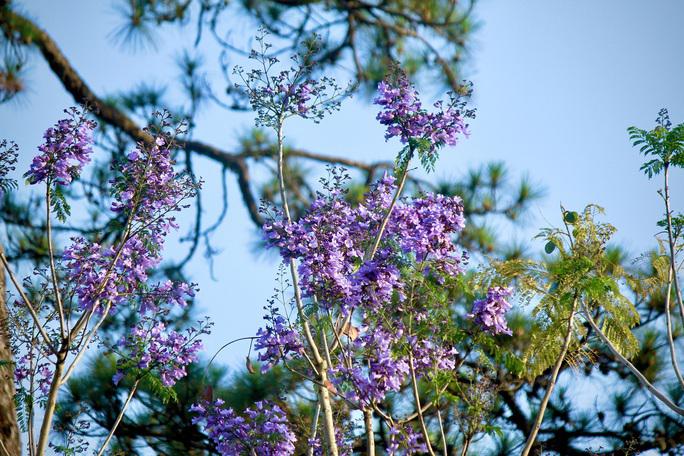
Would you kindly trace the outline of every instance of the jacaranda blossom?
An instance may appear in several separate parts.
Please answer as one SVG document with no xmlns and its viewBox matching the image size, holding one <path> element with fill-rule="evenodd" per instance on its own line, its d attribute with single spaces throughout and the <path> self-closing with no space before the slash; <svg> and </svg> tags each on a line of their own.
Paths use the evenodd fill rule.
<svg viewBox="0 0 684 456">
<path fill-rule="evenodd" d="M 259 361 L 263 362 L 262 371 L 266 371 L 282 359 L 289 359 L 295 354 L 301 354 L 304 350 L 298 333 L 292 329 L 284 317 L 276 313 L 272 313 L 264 318 L 268 321 L 266 328 L 260 328 L 257 333 L 257 339 L 254 345 L 255 350 L 262 351 L 258 356 Z"/>
<path fill-rule="evenodd" d="M 284 261 L 297 260 L 301 287 L 304 296 L 331 311 L 346 315 L 355 314 L 364 326 L 355 330 L 353 336 L 347 331 L 342 337 L 349 338 L 330 371 L 330 378 L 339 392 L 353 402 L 369 407 L 384 400 L 388 393 L 400 391 L 409 379 L 409 349 L 413 357 L 417 377 L 427 376 L 441 369 L 452 369 L 456 363 L 456 349 L 441 334 L 440 328 L 449 326 L 432 316 L 430 308 L 419 302 L 406 302 L 406 296 L 412 282 L 410 271 L 438 283 L 463 273 L 464 252 L 455 244 L 453 237 L 464 229 L 463 207 L 460 198 L 429 194 L 402 200 L 395 206 L 372 259 L 368 253 L 374 244 L 397 187 L 393 177 L 385 176 L 371 188 L 362 204 L 354 206 L 345 199 L 345 192 L 340 188 L 331 188 L 328 195 L 320 194 L 305 214 L 293 224 L 277 218 L 263 226 L 268 245 L 279 248 Z M 280 331 L 259 330 L 260 359 L 267 361 L 267 367 L 285 355 L 292 356 L 297 354 L 290 346 L 292 340 L 298 341 L 292 327 L 280 324 Z M 404 320 L 410 315 L 416 325 L 425 325 L 421 338 L 412 333 Z"/>
<path fill-rule="evenodd" d="M 511 335 L 511 331 L 508 327 L 505 317 L 505 313 L 511 308 L 511 304 L 506 299 L 512 295 L 512 289 L 505 287 L 495 286 L 488 289 L 486 298 L 474 301 L 472 311 L 469 315 L 483 330 L 495 335 L 498 334 L 504 334 Z"/>
<path fill-rule="evenodd" d="M 452 96 L 449 103 L 439 101 L 434 104 L 435 112 L 430 112 L 423 108 L 417 92 L 404 74 L 398 74 L 394 81 L 387 79 L 378 84 L 378 95 L 373 102 L 383 108 L 376 117 L 386 128 L 385 138 L 399 137 L 400 141 L 405 144 L 414 141 L 422 140 L 427 142 L 426 148 L 431 152 L 445 145 L 455 145 L 460 137 L 469 133 L 464 118 L 473 114 L 469 111 L 461 111 L 463 105 L 460 99 Z"/>
<path fill-rule="evenodd" d="M 61 185 L 68 185 L 79 175 L 83 166 L 90 161 L 90 155 L 92 154 L 93 132 L 96 126 L 95 122 L 87 119 L 76 107 L 64 111 L 70 116 L 58 122 L 44 133 L 45 142 L 38 147 L 40 154 L 34 157 L 29 170 L 24 175 L 30 184 L 35 184 L 49 180 Z"/>
<path fill-rule="evenodd" d="M 118 352 L 125 354 L 119 366 L 125 367 L 131 365 L 140 370 L 154 371 L 160 378 L 163 385 L 168 387 L 172 386 L 187 374 L 186 367 L 197 359 L 198 353 L 202 346 L 202 342 L 196 339 L 200 334 L 208 332 L 205 328 L 197 329 L 193 327 L 189 328 L 183 333 L 168 329 L 164 322 L 155 322 L 154 318 L 149 316 L 141 319 L 139 323 L 128 331 L 118 344 Z M 123 374 L 123 369 L 119 369 L 114 379 L 115 383 Z"/>
<path fill-rule="evenodd" d="M 224 401 L 218 399 L 213 402 L 207 402 L 193 405 L 190 410 L 198 416 L 193 418 L 193 424 L 202 424 L 204 430 L 221 456 L 238 456 L 254 454 L 261 456 L 285 456 L 294 454 L 296 437 L 289 427 L 286 414 L 279 406 L 273 403 L 261 401 L 256 403 L 241 414 L 236 413 L 233 409 L 224 407 Z"/>
</svg>

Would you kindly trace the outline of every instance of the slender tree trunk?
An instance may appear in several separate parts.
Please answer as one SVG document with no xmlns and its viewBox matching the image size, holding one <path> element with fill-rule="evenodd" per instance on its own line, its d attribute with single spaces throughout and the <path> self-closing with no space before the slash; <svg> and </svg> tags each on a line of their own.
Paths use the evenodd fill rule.
<svg viewBox="0 0 684 456">
<path fill-rule="evenodd" d="M 21 447 L 14 400 L 15 391 L 13 374 L 14 368 L 12 352 L 11 353 L 8 320 L 8 312 L 6 298 L 5 270 L 0 262 L 0 360 L 3 364 L 0 369 L 0 456 L 19 456 L 21 452 Z M 3 249 L 0 245 L 0 253 Z"/>
<path fill-rule="evenodd" d="M 323 429 L 330 456 L 338 456 L 339 452 L 336 439 L 332 402 L 327 386 L 328 382 L 327 370 L 330 366 L 323 358 L 310 329 L 307 318 L 304 313 L 296 264 L 294 259 L 290 259 L 289 263 L 298 314 L 308 343 L 318 367 L 320 384 L 319 390 L 319 400 L 323 413 Z M 288 223 L 292 223 L 292 219 L 290 214 L 285 183 L 284 170 L 284 151 L 283 120 L 281 116 L 277 130 L 278 152 L 278 166 L 279 188 L 284 215 Z M 327 351 L 327 342 L 323 341 L 326 345 L 323 349 Z"/>
<path fill-rule="evenodd" d="M 57 358 L 52 381 L 45 407 L 45 412 L 42 421 L 36 453 L 39 456 L 45 456 L 49 445 L 49 438 L 52 427 L 58 399 L 60 384 L 65 364 L 67 354 L 61 350 L 57 355 Z"/>
<path fill-rule="evenodd" d="M 366 409 L 364 412 L 364 423 L 366 432 L 367 448 L 367 456 L 375 456 L 375 438 L 373 428 L 373 411 L 370 409 Z"/>
<path fill-rule="evenodd" d="M 470 446 L 471 441 L 471 437 L 464 436 L 463 446 L 461 451 L 460 456 L 467 456 L 468 451 Z"/>
<path fill-rule="evenodd" d="M 676 240 L 673 234 L 672 225 L 672 214 L 670 206 L 669 179 L 669 166 L 666 162 L 664 172 L 664 195 L 666 212 L 668 241 L 670 265 L 672 272 L 672 282 L 674 286 L 675 295 L 675 299 L 678 304 L 680 315 L 682 319 L 682 323 L 684 323 L 684 303 L 682 299 L 682 291 L 680 288 L 676 264 Z"/>
<path fill-rule="evenodd" d="M 529 455 L 536 440 L 537 435 L 543 421 L 546 408 L 553 392 L 560 370 L 572 340 L 574 319 L 577 308 L 577 297 L 575 297 L 569 318 L 567 330 L 559 356 L 553 369 L 547 389 L 540 405 L 538 413 L 525 447 L 520 456 L 525 456 Z"/>
</svg>

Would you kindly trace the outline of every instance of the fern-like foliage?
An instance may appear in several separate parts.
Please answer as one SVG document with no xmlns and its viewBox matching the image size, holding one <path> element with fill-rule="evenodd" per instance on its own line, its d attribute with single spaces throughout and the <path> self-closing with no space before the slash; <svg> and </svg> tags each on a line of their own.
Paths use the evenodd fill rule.
<svg viewBox="0 0 684 456">
<path fill-rule="evenodd" d="M 18 147 L 16 143 L 6 141 L 5 139 L 0 142 L 0 197 L 5 193 L 16 188 L 17 184 L 16 180 L 8 177 L 8 174 L 15 170 L 15 165 L 17 161 L 18 153 Z"/>
<path fill-rule="evenodd" d="M 531 313 L 535 322 L 530 335 L 530 341 L 522 356 L 525 376 L 531 380 L 542 374 L 557 361 L 561 353 L 564 340 L 570 327 L 571 339 L 565 362 L 575 367 L 595 362 L 596 356 L 590 342 L 594 339 L 584 323 L 584 313 L 579 309 L 584 309 L 592 314 L 592 318 L 600 320 L 601 329 L 614 346 L 627 358 L 637 354 L 639 345 L 631 330 L 639 321 L 639 315 L 634 305 L 622 292 L 621 284 L 632 284 L 637 280 L 628 275 L 615 259 L 615 254 L 606 246 L 616 230 L 612 225 L 596 221 L 596 216 L 603 212 L 599 206 L 589 205 L 580 213 L 562 210 L 563 228 L 550 228 L 542 230 L 538 237 L 544 241 L 546 256 L 541 261 L 523 260 L 513 260 L 493 263 L 492 270 L 482 275 L 487 284 L 515 282 L 519 295 L 532 306 Z"/>
<path fill-rule="evenodd" d="M 639 168 L 646 173 L 649 178 L 660 173 L 667 166 L 684 167 L 684 123 L 673 127 L 666 109 L 661 109 L 656 120 L 656 126 L 653 130 L 647 131 L 633 126 L 628 128 L 629 137 L 635 147 L 639 147 L 640 151 L 648 160 Z"/>
</svg>

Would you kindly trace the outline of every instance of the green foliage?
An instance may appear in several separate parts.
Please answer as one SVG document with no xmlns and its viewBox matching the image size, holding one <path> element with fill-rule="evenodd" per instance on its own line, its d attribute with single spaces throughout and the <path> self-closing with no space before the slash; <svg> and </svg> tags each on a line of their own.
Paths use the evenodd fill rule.
<svg viewBox="0 0 684 456">
<path fill-rule="evenodd" d="M 660 173 L 666 167 L 672 165 L 678 167 L 684 167 L 684 123 L 673 127 L 666 109 L 662 108 L 656 121 L 656 126 L 653 130 L 647 131 L 633 126 L 628 128 L 629 137 L 634 147 L 639 147 L 640 152 L 648 159 L 640 168 L 650 178 Z"/>
<path fill-rule="evenodd" d="M 639 350 L 639 344 L 631 330 L 639 321 L 639 315 L 633 303 L 623 294 L 619 281 L 633 281 L 617 263 L 615 251 L 607 248 L 607 244 L 615 230 L 611 225 L 596 221 L 596 216 L 603 212 L 600 207 L 589 205 L 582 213 L 562 210 L 564 229 L 552 228 L 544 229 L 538 237 L 546 241 L 544 249 L 546 254 L 556 254 L 548 261 L 514 260 L 493 263 L 493 276 L 482 280 L 493 282 L 516 282 L 518 291 L 525 301 L 533 305 L 531 314 L 535 319 L 529 342 L 522 357 L 525 367 L 525 374 L 531 381 L 555 363 L 559 356 L 567 333 L 569 320 L 573 319 L 570 345 L 566 361 L 575 366 L 594 359 L 593 352 L 587 345 L 589 333 L 582 321 L 583 315 L 578 309 L 583 308 L 592 313 L 594 318 L 601 316 L 601 329 L 618 350 L 627 357 L 633 357 Z"/>
<path fill-rule="evenodd" d="M 142 380 L 144 388 L 151 392 L 153 395 L 161 400 L 162 404 L 167 404 L 171 401 L 177 402 L 178 396 L 176 392 L 172 387 L 168 387 L 163 384 L 160 378 L 153 375 L 146 375 Z"/>
<path fill-rule="evenodd" d="M 16 391 L 14 398 L 15 407 L 17 415 L 17 421 L 21 432 L 27 432 L 29 425 L 29 418 L 31 409 L 33 402 L 33 398 L 31 394 L 23 388 Z"/>
<path fill-rule="evenodd" d="M 677 239 L 684 231 L 684 214 L 679 213 L 675 215 L 671 215 L 671 219 L 670 223 L 672 231 L 673 239 Z M 657 222 L 657 226 L 663 228 L 667 228 L 668 224 L 667 217 Z"/>
<path fill-rule="evenodd" d="M 544 249 L 547 254 L 551 254 L 556 248 L 555 243 L 552 241 L 548 241 L 550 242 L 547 242 Z"/>
<path fill-rule="evenodd" d="M 439 154 L 437 150 L 433 150 L 433 147 L 430 140 L 424 138 L 416 142 L 416 150 L 418 154 L 419 159 L 423 168 L 429 173 L 435 171 L 435 167 L 439 157 Z"/>
<path fill-rule="evenodd" d="M 577 222 L 578 218 L 578 216 L 577 212 L 571 211 L 565 211 L 564 216 L 563 218 L 565 222 L 569 224 L 573 224 Z"/>
<path fill-rule="evenodd" d="M 56 185 L 52 187 L 51 200 L 51 206 L 54 213 L 57 218 L 60 222 L 65 223 L 71 213 L 71 208 L 67 201 L 63 190 L 61 185 Z"/>
</svg>

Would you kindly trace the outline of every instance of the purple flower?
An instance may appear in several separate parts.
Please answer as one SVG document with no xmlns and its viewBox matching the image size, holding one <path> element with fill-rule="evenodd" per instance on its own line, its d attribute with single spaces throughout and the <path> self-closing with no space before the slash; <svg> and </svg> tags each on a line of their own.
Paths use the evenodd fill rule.
<svg viewBox="0 0 684 456">
<path fill-rule="evenodd" d="M 409 372 L 409 365 L 407 357 L 392 354 L 392 344 L 402 337 L 401 331 L 392 332 L 376 327 L 374 331 L 367 331 L 355 341 L 356 350 L 362 350 L 362 355 L 363 362 L 358 362 L 350 368 L 342 361 L 339 367 L 333 368 L 331 379 L 335 384 L 344 386 L 345 381 L 350 383 L 350 388 L 346 395 L 349 400 L 359 402 L 366 406 L 383 401 L 389 391 L 399 391 L 406 380 Z"/>
<path fill-rule="evenodd" d="M 295 434 L 290 430 L 285 412 L 277 405 L 273 403 L 260 401 L 239 416 L 232 408 L 225 408 L 222 400 L 218 399 L 212 403 L 208 402 L 193 405 L 190 410 L 197 415 L 193 420 L 193 424 L 201 424 L 210 439 L 214 444 L 218 453 L 224 456 L 240 456 L 246 454 L 256 454 L 260 456 L 282 456 L 294 454 L 296 438 Z"/>
<path fill-rule="evenodd" d="M 144 317 L 138 324 L 130 329 L 128 334 L 121 339 L 118 344 L 118 351 L 126 355 L 119 362 L 119 369 L 113 380 L 116 384 L 122 377 L 123 371 L 130 366 L 143 370 L 155 371 L 159 376 L 164 386 L 170 387 L 187 374 L 186 367 L 197 359 L 199 350 L 203 347 L 201 341 L 197 339 L 199 335 L 208 333 L 209 325 L 187 328 L 184 334 L 168 329 L 163 322 L 155 322 L 154 317 Z"/>
<path fill-rule="evenodd" d="M 24 174 L 30 184 L 35 184 L 46 181 L 51 181 L 61 185 L 69 185 L 73 179 L 78 177 L 83 166 L 90 161 L 90 156 L 92 152 L 93 132 L 97 123 L 85 118 L 84 114 L 76 108 L 71 108 L 65 111 L 70 117 L 59 121 L 44 133 L 45 142 L 38 148 L 41 153 L 34 158 L 28 172 Z"/>
<path fill-rule="evenodd" d="M 112 181 L 114 201 L 110 207 L 113 212 L 132 217 L 132 221 L 140 233 L 138 237 L 146 242 L 152 256 L 157 254 L 163 243 L 163 239 L 171 229 L 177 228 L 175 213 L 183 208 L 183 201 L 195 195 L 199 185 L 194 183 L 191 177 L 185 174 L 175 172 L 168 139 L 163 136 L 158 136 L 152 145 L 140 146 L 128 155 L 128 160 L 121 168 L 121 175 Z"/>
<path fill-rule="evenodd" d="M 53 377 L 53 371 L 50 367 L 50 363 L 43 363 L 38 365 L 37 369 L 37 373 L 38 387 L 40 391 L 43 395 L 48 395 L 51 385 Z"/>
<path fill-rule="evenodd" d="M 83 237 L 72 238 L 72 244 L 63 253 L 63 263 L 69 283 L 73 284 L 81 309 L 90 309 L 108 304 L 114 306 L 141 292 L 147 297 L 147 302 L 143 302 L 142 310 L 146 311 L 152 304 L 151 294 L 156 296 L 157 302 L 165 292 L 170 302 L 179 302 L 188 291 L 188 285 L 173 285 L 184 289 L 165 290 L 168 284 L 151 292 L 144 290 L 149 270 L 157 266 L 161 260 L 160 254 L 166 237 L 170 230 L 177 227 L 174 214 L 182 208 L 182 201 L 194 195 L 198 187 L 189 176 L 174 171 L 171 153 L 163 136 L 158 136 L 153 145 L 138 148 L 128 155 L 128 160 L 121 168 L 121 175 L 112 181 L 113 186 L 112 195 L 114 199 L 111 210 L 125 216 L 129 224 L 124 242 L 116 248 L 106 247 L 86 241 Z"/>
<path fill-rule="evenodd" d="M 117 370 L 117 371 L 112 378 L 112 381 L 114 385 L 118 385 L 118 384 L 123 378 L 125 376 L 123 372 L 119 370 Z"/>
<path fill-rule="evenodd" d="M 474 301 L 472 312 L 467 316 L 472 319 L 485 331 L 495 335 L 501 333 L 511 335 L 512 333 L 508 327 L 504 315 L 511 308 L 511 304 L 505 299 L 512 295 L 512 289 L 505 287 L 495 286 L 488 289 L 486 298 Z"/>
<path fill-rule="evenodd" d="M 25 379 L 28 378 L 31 372 L 31 363 L 28 355 L 24 355 L 16 361 L 16 364 L 14 372 L 15 379 L 16 383 L 19 383 Z"/>
<path fill-rule="evenodd" d="M 313 41 L 305 42 L 306 51 L 301 55 L 292 56 L 292 65 L 288 68 L 280 67 L 279 60 L 267 51 L 271 45 L 265 42 L 265 33 L 261 33 L 256 37 L 260 50 L 251 50 L 249 58 L 256 61 L 255 67 L 249 71 L 239 66 L 234 68 L 234 72 L 242 82 L 234 84 L 237 90 L 246 93 L 256 117 L 256 125 L 277 128 L 286 118 L 297 116 L 318 122 L 327 114 L 338 109 L 342 98 L 352 89 L 342 90 L 333 79 L 325 76 L 317 79 L 312 78 L 312 59 L 319 44 Z"/>
<path fill-rule="evenodd" d="M 347 202 L 341 187 L 333 185 L 328 196 L 320 195 L 312 204 L 310 210 L 293 224 L 279 218 L 263 226 L 267 244 L 279 249 L 284 261 L 297 260 L 303 295 L 327 309 L 347 316 L 355 309 L 365 328 L 344 334 L 352 343 L 343 348 L 338 365 L 331 369 L 331 380 L 348 399 L 366 406 L 384 400 L 389 392 L 399 391 L 406 380 L 409 370 L 408 348 L 413 352 L 417 376 L 431 375 L 436 369 L 451 370 L 456 366 L 456 350 L 431 317 L 441 318 L 420 300 L 414 300 L 408 305 L 405 294 L 414 282 L 415 273 L 426 274 L 428 280 L 440 281 L 462 274 L 464 255 L 452 238 L 465 227 L 461 199 L 430 194 L 398 202 L 383 234 L 377 251 L 371 260 L 366 255 L 373 245 L 396 188 L 393 177 L 385 176 L 367 193 L 364 204 L 353 206 Z M 267 350 L 260 357 L 269 367 L 284 357 L 296 356 L 302 345 L 294 330 L 298 324 L 285 326 L 282 317 L 277 316 L 268 331 L 260 330 L 258 347 Z M 405 318 L 412 318 L 414 331 L 421 325 L 421 338 L 406 332 Z"/>
<path fill-rule="evenodd" d="M 353 441 L 345 437 L 344 433 L 339 427 L 335 427 L 335 432 L 336 440 L 339 456 L 351 456 L 353 453 Z M 324 456 L 325 454 L 324 449 L 319 436 L 314 437 L 316 438 L 309 438 L 307 442 L 309 448 L 313 448 L 313 456 Z"/>
<path fill-rule="evenodd" d="M 255 344 L 255 350 L 264 350 L 264 352 L 259 354 L 258 359 L 266 364 L 261 366 L 262 371 L 266 371 L 276 364 L 282 359 L 289 359 L 295 354 L 301 354 L 303 351 L 303 346 L 300 340 L 298 333 L 293 330 L 285 319 L 271 306 L 271 312 L 263 318 L 268 321 L 266 328 L 260 328 L 257 333 L 258 338 Z"/>
<path fill-rule="evenodd" d="M 120 248 L 120 252 L 110 247 L 104 247 L 97 243 L 92 243 L 81 237 L 72 238 L 72 244 L 65 249 L 62 258 L 62 264 L 66 271 L 66 276 L 75 291 L 79 301 L 79 308 L 86 309 L 101 308 L 106 303 L 110 303 L 114 308 L 119 304 L 136 296 L 135 292 L 140 291 L 148 278 L 147 271 L 157 265 L 161 259 L 157 256 L 150 254 L 144 243 L 137 237 L 131 238 Z"/>
<path fill-rule="evenodd" d="M 377 115 L 377 120 L 386 127 L 385 139 L 399 137 L 401 142 L 405 144 L 413 141 L 426 140 L 430 143 L 426 151 L 431 152 L 446 145 L 456 145 L 459 136 L 468 136 L 468 131 L 464 118 L 472 116 L 472 111 L 461 112 L 464 102 L 457 97 L 451 96 L 448 104 L 440 101 L 434 104 L 436 112 L 429 112 L 423 108 L 417 92 L 411 84 L 405 74 L 401 73 L 396 76 L 395 81 L 384 80 L 378 84 L 378 95 L 373 102 L 383 108 Z"/>
<path fill-rule="evenodd" d="M 387 449 L 389 456 L 408 455 L 427 452 L 427 448 L 423 440 L 422 434 L 407 425 L 403 426 L 398 425 L 391 427 L 389 432 L 390 436 L 390 443 Z"/>
<path fill-rule="evenodd" d="M 393 215 L 393 222 L 388 229 L 397 237 L 399 243 L 404 251 L 413 253 L 419 262 L 431 261 L 425 264 L 427 269 L 453 276 L 462 273 L 462 264 L 465 259 L 463 254 L 459 255 L 457 248 L 451 237 L 464 229 L 465 223 L 461 199 L 457 197 L 449 197 L 437 194 L 426 194 L 421 198 L 415 199 L 410 205 L 398 206 Z"/>
<path fill-rule="evenodd" d="M 353 207 L 344 199 L 344 192 L 337 190 L 316 199 L 307 213 L 292 225 L 281 218 L 265 224 L 263 229 L 267 244 L 279 248 L 284 260 L 297 259 L 303 294 L 308 297 L 316 296 L 319 302 L 328 308 L 338 304 L 343 312 L 359 306 L 375 310 L 390 303 L 395 297 L 401 301 L 405 286 L 399 274 L 399 264 L 404 263 L 407 255 L 423 265 L 427 271 L 441 275 L 454 276 L 462 273 L 463 254 L 454 243 L 452 237 L 464 228 L 463 207 L 460 198 L 429 194 L 397 205 L 385 231 L 380 248 L 372 260 L 364 260 L 364 256 L 374 242 L 381 223 L 396 189 L 393 178 L 386 176 L 366 195 L 366 203 Z"/>
<path fill-rule="evenodd" d="M 428 339 L 419 339 L 412 337 L 410 341 L 411 345 L 412 355 L 414 359 L 414 366 L 419 377 L 437 371 L 449 371 L 454 369 L 456 364 L 456 356 L 458 352 L 455 348 L 447 343 L 436 343 Z"/>
</svg>

